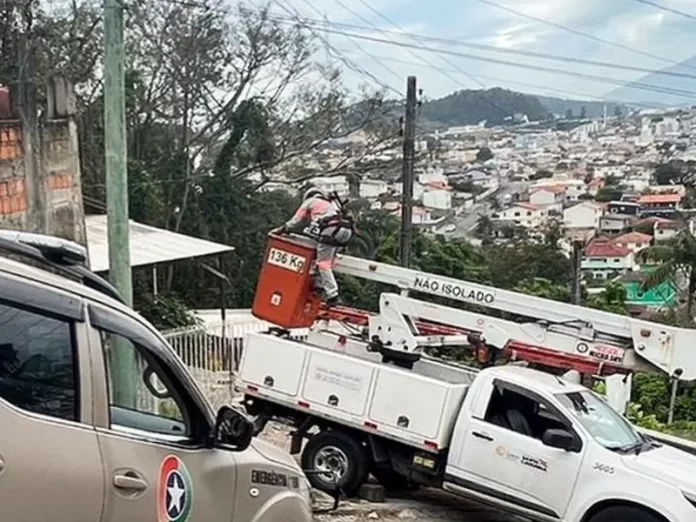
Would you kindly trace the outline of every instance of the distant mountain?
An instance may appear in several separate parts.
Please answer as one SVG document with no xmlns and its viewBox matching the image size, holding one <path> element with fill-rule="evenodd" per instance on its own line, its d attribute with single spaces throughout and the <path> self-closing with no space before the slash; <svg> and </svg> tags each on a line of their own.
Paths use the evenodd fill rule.
<svg viewBox="0 0 696 522">
<path fill-rule="evenodd" d="M 484 90 L 461 90 L 439 99 L 428 101 L 423 104 L 420 117 L 422 126 L 443 127 L 476 124 L 485 119 L 489 125 L 503 124 L 514 120 L 515 115 L 526 115 L 530 121 L 541 121 L 550 119 L 551 115 L 565 116 L 570 109 L 574 118 L 583 114 L 590 119 L 603 115 L 605 104 L 608 116 L 614 115 L 617 106 L 624 114 L 627 110 L 627 106 L 593 101 L 571 100 L 526 94 L 499 88 Z"/>
<path fill-rule="evenodd" d="M 659 107 L 680 106 L 687 106 L 696 104 L 696 79 L 670 76 L 656 73 L 649 73 L 634 82 L 631 82 L 608 93 L 607 97 L 637 104 Z M 678 73 L 696 76 L 696 55 L 682 62 L 678 65 L 670 66 L 659 70 L 663 72 Z M 649 86 L 653 86 L 684 91 L 690 91 L 694 95 L 680 96 L 651 91 Z"/>
</svg>

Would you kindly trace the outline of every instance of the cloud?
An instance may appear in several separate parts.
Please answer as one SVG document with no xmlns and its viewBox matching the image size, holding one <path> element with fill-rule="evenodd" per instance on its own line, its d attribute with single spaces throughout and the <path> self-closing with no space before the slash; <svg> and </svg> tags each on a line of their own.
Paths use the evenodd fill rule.
<svg viewBox="0 0 696 522">
<path fill-rule="evenodd" d="M 363 1 L 401 26 L 404 32 L 492 45 L 498 48 L 532 51 L 658 69 L 670 64 L 597 42 L 474 0 L 431 0 L 427 2 L 411 0 L 308 0 L 316 9 L 310 8 L 304 0 L 283 0 L 279 5 L 289 3 L 306 17 L 317 19 L 325 12 L 330 21 L 369 26 L 369 21 L 378 27 L 364 33 L 383 39 L 396 39 L 413 45 L 414 40 L 384 32 L 397 30 L 364 5 Z M 328 34 L 331 44 L 349 53 L 349 59 L 393 89 L 403 91 L 407 75 L 414 74 L 429 97 L 439 97 L 457 89 L 496 85 L 529 92 L 551 94 L 558 90 L 600 96 L 616 87 L 602 82 L 583 80 L 558 74 L 537 72 L 449 55 L 438 55 L 427 51 L 365 41 L 352 41 L 343 36 Z M 632 0 L 490 0 L 525 14 L 677 61 L 696 55 L 696 46 L 692 37 L 693 22 Z M 640 77 L 642 73 L 629 73 L 608 69 L 472 50 L 467 48 L 423 42 L 422 46 L 434 47 L 459 52 L 592 74 L 628 82 Z M 695 0 L 661 0 L 667 6 L 696 12 Z M 345 77 L 349 86 L 375 82 L 361 73 L 346 72 Z M 481 75 L 476 82 L 469 75 Z M 364 53 L 378 56 L 377 60 Z M 283 13 L 274 6 L 274 12 Z"/>
</svg>

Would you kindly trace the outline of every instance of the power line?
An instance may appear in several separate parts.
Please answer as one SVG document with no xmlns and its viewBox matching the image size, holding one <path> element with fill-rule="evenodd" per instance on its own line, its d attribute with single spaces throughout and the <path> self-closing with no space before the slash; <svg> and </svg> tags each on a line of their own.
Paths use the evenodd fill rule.
<svg viewBox="0 0 696 522">
<path fill-rule="evenodd" d="M 342 35 L 383 44 L 406 48 L 418 49 L 490 63 L 555 74 L 565 75 L 623 87 L 629 84 L 631 88 L 682 97 L 693 100 L 696 96 L 696 92 L 639 82 L 628 82 L 614 78 L 558 69 L 537 65 L 520 63 L 448 50 L 410 44 L 403 42 L 393 42 L 389 40 L 337 30 L 325 29 L 327 33 Z"/>
<path fill-rule="evenodd" d="M 650 0 L 632 0 L 638 3 L 651 6 L 664 11 L 684 17 L 691 20 L 696 20 L 696 15 L 695 15 L 682 11 L 654 2 Z"/>
<path fill-rule="evenodd" d="M 537 84 L 506 79 L 498 77 L 477 73 L 476 77 L 490 80 L 497 82 L 514 84 L 543 90 L 554 93 L 579 97 L 580 98 L 571 100 L 575 102 L 590 101 L 603 102 L 618 105 L 652 108 L 657 107 L 646 104 L 630 102 L 598 96 L 572 90 L 553 88 Z M 423 67 L 423 65 L 410 61 L 391 57 L 379 56 L 382 60 L 414 66 L 419 66 Z M 342 52 L 350 54 L 350 51 L 341 49 Z M 534 93 L 529 95 L 538 96 Z"/>
<path fill-rule="evenodd" d="M 368 52 L 354 40 L 351 42 L 364 54 L 370 58 L 399 80 L 404 79 L 392 69 L 385 64 L 384 62 L 377 58 L 376 58 Z M 317 8 L 308 0 L 302 0 L 306 4 L 321 16 L 323 13 Z M 404 95 L 400 93 L 402 96 Z"/>
<path fill-rule="evenodd" d="M 385 89 L 392 91 L 402 98 L 404 97 L 403 93 L 386 84 L 370 72 L 356 64 L 352 61 L 341 56 L 334 46 L 330 44 L 328 40 L 319 34 L 306 24 L 302 22 L 302 18 L 296 9 L 282 4 L 286 3 L 281 0 L 272 0 L 272 3 L 276 3 L 279 7 L 291 15 L 294 15 L 297 23 L 305 27 L 329 49 L 335 53 L 336 58 L 340 59 L 345 65 L 355 72 L 369 78 L 378 85 Z M 369 54 L 366 50 L 365 53 Z"/>
<path fill-rule="evenodd" d="M 684 73 L 617 64 L 609 62 L 557 55 L 546 53 L 496 47 L 491 45 L 479 44 L 453 39 L 416 34 L 403 31 L 392 31 L 380 28 L 380 32 L 401 36 L 407 36 L 413 40 L 431 42 L 445 45 L 467 47 L 474 49 L 496 53 L 523 56 L 567 63 L 574 63 L 634 72 L 692 79 L 696 79 L 696 74 Z M 369 27 L 343 22 L 336 22 L 330 21 L 329 24 L 338 28 L 363 31 L 370 31 Z M 325 22 L 314 19 L 305 18 L 305 20 L 317 25 Z"/>
<path fill-rule="evenodd" d="M 581 31 L 572 28 L 561 24 L 527 14 L 489 0 L 475 0 L 495 8 L 506 11 L 520 17 L 557 28 L 564 31 L 607 45 L 622 49 L 623 50 L 642 55 L 660 61 L 692 69 L 696 69 L 696 67 L 689 66 L 660 56 L 633 48 L 627 45 L 609 40 Z"/>
<path fill-rule="evenodd" d="M 447 58 L 437 53 L 433 53 L 444 62 L 457 70 L 461 74 L 467 77 L 483 89 L 488 87 L 476 77 Z M 361 4 L 382 19 L 397 29 L 402 34 L 408 34 L 404 29 L 388 17 L 373 7 L 363 0 L 359 0 Z M 435 66 L 429 61 L 417 54 L 413 50 L 409 50 L 410 54 L 417 57 L 422 61 L 440 72 L 452 81 L 466 87 L 459 82 L 443 69 Z M 482 101 L 506 116 L 516 111 L 506 110 L 502 109 L 499 105 L 492 101 L 482 97 Z M 375 24 L 369 23 L 374 27 L 386 35 L 387 31 L 377 28 Z M 335 0 L 337 3 L 341 0 Z M 359 17 L 364 20 L 361 16 Z"/>
<path fill-rule="evenodd" d="M 443 69 L 436 66 L 430 61 L 420 55 L 411 49 L 407 49 L 411 55 L 422 61 L 428 66 L 442 74 L 456 84 L 466 89 L 468 88 Z M 340 0 L 333 0 L 338 4 L 353 15 L 372 26 L 376 30 L 384 35 L 391 41 L 393 41 L 383 30 L 351 8 L 347 6 Z M 394 26 L 398 29 L 402 29 L 397 24 L 375 9 L 370 6 L 362 0 L 360 0 L 366 7 L 386 21 Z M 490 100 L 484 98 L 483 101 L 491 107 L 498 111 L 503 115 L 507 115 L 515 111 L 506 110 L 502 108 L 497 104 Z M 458 69 L 460 73 L 468 77 L 482 88 L 486 88 L 485 84 L 477 79 L 472 75 L 455 65 L 453 66 Z M 332 22 L 327 19 L 327 24 Z M 438 54 L 443 60 L 448 61 Z"/>
</svg>

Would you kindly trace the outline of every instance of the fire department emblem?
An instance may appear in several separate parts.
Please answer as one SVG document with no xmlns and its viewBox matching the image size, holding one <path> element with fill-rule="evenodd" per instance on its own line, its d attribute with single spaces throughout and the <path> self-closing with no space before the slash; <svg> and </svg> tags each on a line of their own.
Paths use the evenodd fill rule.
<svg viewBox="0 0 696 522">
<path fill-rule="evenodd" d="M 186 522 L 191 514 L 193 502 L 193 490 L 191 477 L 184 463 L 177 456 L 171 455 L 165 458 L 161 466 L 159 475 L 157 501 L 158 522 Z"/>
</svg>

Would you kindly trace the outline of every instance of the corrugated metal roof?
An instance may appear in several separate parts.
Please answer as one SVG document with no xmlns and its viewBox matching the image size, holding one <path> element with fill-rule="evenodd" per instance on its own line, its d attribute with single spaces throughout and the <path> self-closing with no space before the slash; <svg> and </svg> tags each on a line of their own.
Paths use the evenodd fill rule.
<svg viewBox="0 0 696 522">
<path fill-rule="evenodd" d="M 130 245 L 131 267 L 143 266 L 217 254 L 234 250 L 233 247 L 157 228 L 130 220 Z M 91 269 L 95 272 L 104 272 L 109 270 L 107 219 L 107 215 L 85 215 L 86 232 Z"/>
</svg>

